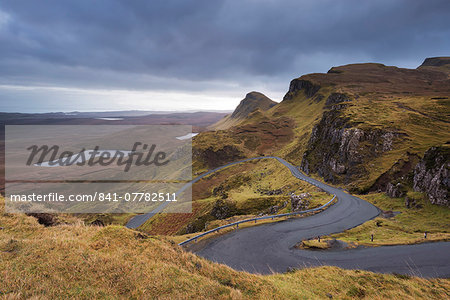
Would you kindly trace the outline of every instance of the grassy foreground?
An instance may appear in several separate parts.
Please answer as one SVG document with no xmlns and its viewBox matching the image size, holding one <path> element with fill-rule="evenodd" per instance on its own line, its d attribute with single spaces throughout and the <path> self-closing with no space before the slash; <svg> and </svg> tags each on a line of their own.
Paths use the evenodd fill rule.
<svg viewBox="0 0 450 300">
<path fill-rule="evenodd" d="M 7 299 L 27 298 L 34 297 L 48 299 L 73 297 L 78 298 L 158 298 L 162 299 L 189 298 L 241 299 L 248 298 L 281 299 L 328 298 L 368 298 L 373 299 L 392 298 L 411 299 L 415 298 L 442 299 L 450 296 L 450 279 L 424 279 L 399 275 L 385 275 L 362 271 L 343 270 L 335 267 L 310 268 L 288 273 L 263 276 L 234 271 L 228 267 L 207 261 L 183 250 L 164 238 L 156 238 L 118 226 L 96 227 L 86 226 L 80 223 L 76 224 L 45 227 L 37 223 L 35 219 L 24 215 L 8 214 L 3 211 L 4 199 L 0 199 L 0 297 Z"/>
</svg>

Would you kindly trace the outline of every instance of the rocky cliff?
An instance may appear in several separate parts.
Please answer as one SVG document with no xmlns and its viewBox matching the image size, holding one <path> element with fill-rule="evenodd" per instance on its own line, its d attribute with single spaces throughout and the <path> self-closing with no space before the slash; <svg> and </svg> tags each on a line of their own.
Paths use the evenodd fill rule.
<svg viewBox="0 0 450 300">
<path fill-rule="evenodd" d="M 450 188 L 450 148 L 446 147 L 433 147 L 426 151 L 423 158 L 416 166 L 414 170 L 413 187 L 415 191 L 426 192 L 431 202 L 434 204 L 450 206 L 449 192 Z"/>
<path fill-rule="evenodd" d="M 325 111 L 319 123 L 314 126 L 308 143 L 307 150 L 304 152 L 301 164 L 301 169 L 307 173 L 315 171 L 327 181 L 334 183 L 349 183 L 355 180 L 355 178 L 363 176 L 370 172 L 368 162 L 375 157 L 381 156 L 385 152 L 392 150 L 394 142 L 399 139 L 403 138 L 406 134 L 393 129 L 386 129 L 358 127 L 358 124 L 353 122 L 347 117 L 342 114 L 341 110 L 346 107 L 346 102 L 352 101 L 347 95 L 338 93 L 332 93 L 326 100 L 325 104 L 330 110 Z"/>
</svg>

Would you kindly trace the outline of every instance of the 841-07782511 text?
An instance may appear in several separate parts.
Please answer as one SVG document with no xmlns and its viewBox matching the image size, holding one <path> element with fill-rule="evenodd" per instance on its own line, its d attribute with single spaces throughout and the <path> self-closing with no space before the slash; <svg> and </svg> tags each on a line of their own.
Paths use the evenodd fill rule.
<svg viewBox="0 0 450 300">
<path fill-rule="evenodd" d="M 140 202 L 144 201 L 149 202 L 161 202 L 165 201 L 170 202 L 175 202 L 177 201 L 175 193 L 165 193 L 159 192 L 161 193 L 152 192 L 154 193 L 146 192 L 134 192 L 130 193 L 124 193 L 122 197 L 117 193 L 99 193 L 99 201 L 118 201 L 123 200 L 129 202 Z"/>
</svg>

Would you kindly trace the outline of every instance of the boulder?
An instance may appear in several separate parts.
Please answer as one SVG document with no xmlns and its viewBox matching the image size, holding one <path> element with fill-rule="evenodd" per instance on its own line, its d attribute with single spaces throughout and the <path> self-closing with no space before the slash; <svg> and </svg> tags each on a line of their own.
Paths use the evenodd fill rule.
<svg viewBox="0 0 450 300">
<path fill-rule="evenodd" d="M 406 195 L 406 189 L 401 183 L 393 184 L 389 182 L 386 187 L 386 195 L 392 198 L 398 198 L 402 197 Z"/>
</svg>

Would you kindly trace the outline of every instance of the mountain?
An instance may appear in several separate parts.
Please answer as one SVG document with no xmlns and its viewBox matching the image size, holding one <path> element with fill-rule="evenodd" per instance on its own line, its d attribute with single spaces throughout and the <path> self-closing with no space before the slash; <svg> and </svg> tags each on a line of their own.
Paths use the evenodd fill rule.
<svg viewBox="0 0 450 300">
<path fill-rule="evenodd" d="M 247 114 L 232 114 L 241 116 L 240 121 L 228 129 L 202 133 L 194 139 L 194 165 L 197 169 L 208 168 L 243 157 L 262 155 L 278 155 L 299 166 L 304 172 L 318 175 L 328 182 L 345 187 L 354 192 L 363 193 L 374 191 L 382 191 L 394 196 L 404 196 L 408 190 L 426 193 L 433 203 L 449 206 L 448 193 L 450 181 L 448 177 L 450 137 L 450 96 L 449 57 L 426 58 L 422 65 L 416 69 L 408 69 L 374 63 L 354 64 L 331 68 L 327 73 L 315 73 L 302 76 L 291 81 L 289 89 L 282 101 L 266 111 Z M 419 184 L 420 180 L 434 184 Z"/>
<path fill-rule="evenodd" d="M 245 97 L 236 108 L 231 115 L 228 115 L 210 127 L 217 130 L 220 129 L 227 129 L 238 124 L 242 120 L 248 117 L 252 113 L 258 110 L 262 111 L 266 111 L 278 103 L 261 93 L 253 91 L 253 92 L 248 93 Z"/>
<path fill-rule="evenodd" d="M 426 58 L 422 65 L 417 68 L 419 69 L 426 69 L 444 72 L 446 72 L 450 74 L 450 57 L 435 57 L 431 58 Z"/>
</svg>

